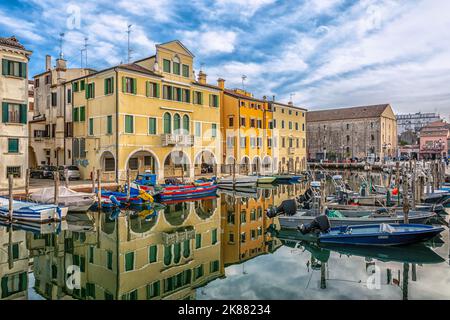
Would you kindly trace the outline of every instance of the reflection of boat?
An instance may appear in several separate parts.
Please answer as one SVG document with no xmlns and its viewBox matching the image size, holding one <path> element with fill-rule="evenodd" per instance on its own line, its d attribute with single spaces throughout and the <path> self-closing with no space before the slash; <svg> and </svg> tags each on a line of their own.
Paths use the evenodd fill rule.
<svg viewBox="0 0 450 320">
<path fill-rule="evenodd" d="M 392 246 L 405 245 L 425 241 L 431 239 L 443 231 L 444 227 L 436 227 L 427 225 L 413 224 L 377 224 L 373 225 L 345 226 L 333 228 L 328 232 L 322 233 L 318 236 L 318 242 L 326 244 L 373 246 Z"/>
<path fill-rule="evenodd" d="M 0 226 L 4 227 L 8 227 L 12 226 L 13 230 L 22 230 L 27 232 L 31 232 L 35 234 L 59 234 L 60 232 L 68 229 L 68 225 L 66 221 L 55 222 L 45 223 L 36 223 L 23 221 L 21 222 L 14 222 L 10 223 L 0 219 Z"/>
<path fill-rule="evenodd" d="M 229 189 L 225 189 L 221 188 L 218 192 L 221 194 L 225 194 L 231 196 L 235 198 L 252 198 L 257 199 L 260 197 L 256 188 L 245 188 Z"/>
<path fill-rule="evenodd" d="M 218 184 L 219 188 L 225 187 L 232 188 L 236 187 L 249 188 L 255 188 L 257 184 L 258 180 L 258 176 L 238 176 L 236 175 L 235 177 L 231 176 L 219 179 Z"/>
<path fill-rule="evenodd" d="M 69 231 L 78 232 L 90 232 L 94 231 L 94 222 L 92 217 L 87 213 L 75 213 L 67 216 L 68 229 Z"/>
<path fill-rule="evenodd" d="M 67 214 L 68 208 L 66 207 L 59 207 L 55 205 L 51 204 L 38 204 L 31 202 L 13 200 L 13 219 L 16 220 L 25 221 L 42 222 L 40 223 L 51 221 L 60 221 L 65 219 Z M 9 199 L 0 196 L 0 217 L 8 219 L 9 217 Z"/>
<path fill-rule="evenodd" d="M 283 174 L 279 174 L 281 175 L 275 175 L 276 181 L 277 182 L 296 182 L 300 180 L 303 177 L 299 175 Z"/>
<path fill-rule="evenodd" d="M 171 204 L 173 204 L 181 202 L 186 202 L 201 201 L 214 199 L 218 198 L 216 194 L 212 195 L 205 195 L 207 196 L 202 195 L 194 196 L 190 198 L 181 199 L 167 200 L 162 200 L 161 203 L 166 205 Z"/>
<path fill-rule="evenodd" d="M 96 195 L 93 193 L 89 193 L 77 192 L 63 186 L 60 186 L 58 196 L 58 205 L 68 207 L 68 210 L 72 212 L 86 212 L 93 204 L 96 200 Z M 47 188 L 43 188 L 38 191 L 31 194 L 30 196 L 33 201 L 40 203 L 48 204 L 53 203 L 54 199 L 54 193 L 55 189 L 52 187 Z"/>
<path fill-rule="evenodd" d="M 376 259 L 383 262 L 396 262 L 422 264 L 432 264 L 441 263 L 446 260 L 436 253 L 429 247 L 422 243 L 411 245 L 407 247 L 370 247 L 348 246 L 335 246 L 327 247 L 326 244 L 318 244 L 310 241 L 310 236 L 304 235 L 299 232 L 291 230 L 280 230 L 276 236 L 286 246 L 294 248 L 303 247 L 311 253 L 318 261 L 326 262 L 327 252 L 336 252 L 340 254 L 365 257 Z"/>
<path fill-rule="evenodd" d="M 276 181 L 276 177 L 270 176 L 261 176 L 259 177 L 258 178 L 257 183 L 260 184 L 271 184 L 275 182 Z"/>
</svg>

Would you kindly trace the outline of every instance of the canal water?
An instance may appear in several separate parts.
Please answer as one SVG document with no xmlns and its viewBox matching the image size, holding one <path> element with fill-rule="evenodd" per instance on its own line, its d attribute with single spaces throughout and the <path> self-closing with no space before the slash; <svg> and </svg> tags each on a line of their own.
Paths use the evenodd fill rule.
<svg viewBox="0 0 450 320">
<path fill-rule="evenodd" d="M 274 231 L 279 226 L 277 219 L 268 219 L 264 213 L 268 208 L 303 192 L 304 184 L 270 186 L 251 193 L 221 192 L 219 196 L 195 201 L 168 203 L 165 208 L 158 211 L 148 210 L 139 211 L 129 210 L 114 212 L 71 214 L 65 223 L 40 226 L 0 226 L 0 299 L 126 299 L 130 300 L 175 299 L 439 299 L 450 299 L 449 232 L 447 228 L 440 237 L 423 244 L 400 248 L 368 249 L 342 247 L 331 250 L 311 244 L 289 240 L 287 233 Z"/>
</svg>

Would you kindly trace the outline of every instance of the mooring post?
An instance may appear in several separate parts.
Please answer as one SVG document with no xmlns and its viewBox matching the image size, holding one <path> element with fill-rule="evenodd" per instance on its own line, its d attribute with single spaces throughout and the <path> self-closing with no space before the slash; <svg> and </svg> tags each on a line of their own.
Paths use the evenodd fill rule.
<svg viewBox="0 0 450 320">
<path fill-rule="evenodd" d="M 64 173 L 65 187 L 68 188 L 69 188 L 69 179 L 68 172 L 68 168 L 66 168 L 64 169 Z"/>
<path fill-rule="evenodd" d="M 91 175 L 92 189 L 92 193 L 95 193 L 95 183 L 96 179 L 95 177 L 96 171 L 94 166 L 92 172 L 91 170 Z"/>
<path fill-rule="evenodd" d="M 58 205 L 59 201 L 59 184 L 60 180 L 59 171 L 55 171 L 54 176 L 54 204 L 57 205 Z"/>
<path fill-rule="evenodd" d="M 236 180 L 235 174 L 236 168 L 236 159 L 234 159 L 233 164 L 233 173 L 232 171 L 233 177 L 233 187 L 235 186 Z"/>
<path fill-rule="evenodd" d="M 412 171 L 412 185 L 411 183 L 412 191 L 412 204 L 414 211 L 416 208 L 417 197 L 416 184 L 416 165 L 414 161 L 413 165 L 414 167 Z"/>
<path fill-rule="evenodd" d="M 128 167 L 126 172 L 127 186 L 127 202 L 129 202 L 131 193 L 131 187 L 130 170 Z"/>
<path fill-rule="evenodd" d="M 13 176 L 11 173 L 8 177 L 8 185 L 9 189 L 8 190 L 9 208 L 9 221 L 12 222 L 13 218 Z"/>
<path fill-rule="evenodd" d="M 403 187 L 403 205 L 404 219 L 404 223 L 407 224 L 409 223 L 409 209 L 408 190 L 408 181 L 406 173 L 405 175 L 404 173 L 402 177 Z"/>
<path fill-rule="evenodd" d="M 25 184 L 25 200 L 28 201 L 29 199 L 29 192 L 30 176 L 30 169 L 28 168 L 26 169 Z"/>
<path fill-rule="evenodd" d="M 396 165 L 396 177 L 395 184 L 398 192 L 397 195 L 397 199 L 398 197 L 397 205 L 400 205 L 400 164 L 397 160 Z"/>
<path fill-rule="evenodd" d="M 101 171 L 99 168 L 97 171 L 97 191 L 98 205 L 98 209 L 101 210 Z"/>
</svg>

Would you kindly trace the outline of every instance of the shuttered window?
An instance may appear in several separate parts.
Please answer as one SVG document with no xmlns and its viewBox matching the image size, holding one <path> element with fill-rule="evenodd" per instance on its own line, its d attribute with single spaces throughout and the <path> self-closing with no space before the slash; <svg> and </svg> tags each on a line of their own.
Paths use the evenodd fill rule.
<svg viewBox="0 0 450 320">
<path fill-rule="evenodd" d="M 183 63 L 182 68 L 182 75 L 185 77 L 189 77 L 189 65 L 184 65 Z"/>
<path fill-rule="evenodd" d="M 219 106 L 218 99 L 218 95 L 210 94 L 209 99 L 209 106 L 212 107 L 217 107 Z"/>
<path fill-rule="evenodd" d="M 190 240 L 185 240 L 183 244 L 183 256 L 184 258 L 188 258 L 190 255 Z"/>
<path fill-rule="evenodd" d="M 79 120 L 79 108 L 73 108 L 73 122 L 78 122 Z"/>
<path fill-rule="evenodd" d="M 8 153 L 18 153 L 19 151 L 19 139 L 14 139 L 10 138 L 9 140 L 8 138 Z"/>
<path fill-rule="evenodd" d="M 5 123 L 19 123 L 26 124 L 27 122 L 27 105 L 25 104 L 18 104 L 3 102 L 2 105 L 2 122 Z"/>
<path fill-rule="evenodd" d="M 125 254 L 125 271 L 130 271 L 134 270 L 134 252 L 129 252 Z"/>
<path fill-rule="evenodd" d="M 79 121 L 85 121 L 86 116 L 85 113 L 85 106 L 81 106 L 80 108 L 79 106 Z"/>
<path fill-rule="evenodd" d="M 107 95 L 112 94 L 114 91 L 114 79 L 115 78 L 111 77 L 104 80 L 104 94 Z"/>
<path fill-rule="evenodd" d="M 134 133 L 134 117 L 130 115 L 125 115 L 125 133 Z"/>
<path fill-rule="evenodd" d="M 149 247 L 149 263 L 153 263 L 157 261 L 157 246 L 155 245 L 153 245 Z"/>
<path fill-rule="evenodd" d="M 110 270 L 112 270 L 113 256 L 113 255 L 112 251 L 107 251 L 107 268 Z"/>
<path fill-rule="evenodd" d="M 171 64 L 170 60 L 164 59 L 163 60 L 163 71 L 169 73 L 171 72 Z"/>
<path fill-rule="evenodd" d="M 196 247 L 194 248 L 199 249 L 201 247 L 202 239 L 202 238 L 201 234 L 196 234 L 196 239 L 195 237 L 196 243 Z"/>
<path fill-rule="evenodd" d="M 201 123 L 199 122 L 195 122 L 195 135 L 196 137 L 200 137 L 201 135 Z"/>
<path fill-rule="evenodd" d="M 107 117 L 107 134 L 112 134 L 112 116 L 110 115 L 108 116 Z"/>
<path fill-rule="evenodd" d="M 174 263 L 177 264 L 180 262 L 181 258 L 181 243 L 175 243 L 174 246 Z"/>
<path fill-rule="evenodd" d="M 90 136 L 94 135 L 94 120 L 93 118 L 89 118 L 89 135 L 92 135 Z"/>
<path fill-rule="evenodd" d="M 211 135 L 214 139 L 217 135 L 217 124 L 212 124 L 212 130 Z"/>
<path fill-rule="evenodd" d="M 149 118 L 149 134 L 155 135 L 156 133 L 156 118 Z"/>
<path fill-rule="evenodd" d="M 85 80 L 81 80 L 80 83 L 80 91 L 86 90 L 85 89 Z"/>
<path fill-rule="evenodd" d="M 219 265 L 220 267 L 219 260 L 215 260 L 210 263 L 210 273 L 216 272 L 219 271 Z"/>
<path fill-rule="evenodd" d="M 185 130 L 186 134 L 189 134 L 190 130 L 190 124 L 189 117 L 188 115 L 184 115 L 183 118 L 183 129 Z"/>
<path fill-rule="evenodd" d="M 159 98 L 160 94 L 159 92 L 160 90 L 160 84 L 148 81 L 146 83 L 146 96 L 149 97 L 155 97 Z"/>
<path fill-rule="evenodd" d="M 190 103 L 190 90 L 188 89 L 183 89 L 183 94 L 182 101 L 188 103 Z"/>
<path fill-rule="evenodd" d="M 166 134 L 170 134 L 172 130 L 171 129 L 171 115 L 169 113 L 165 113 L 163 117 L 163 121 L 164 133 Z"/>
<path fill-rule="evenodd" d="M 212 239 L 212 245 L 216 244 L 217 242 L 217 229 L 213 229 L 215 230 L 212 230 L 212 237 L 211 235 Z"/>
<path fill-rule="evenodd" d="M 90 99 L 95 98 L 95 83 L 90 83 L 87 85 L 86 92 L 86 99 Z"/>
<path fill-rule="evenodd" d="M 171 264 L 172 258 L 172 246 L 170 245 L 164 247 L 164 264 L 167 266 Z"/>
<path fill-rule="evenodd" d="M 160 295 L 160 282 L 159 280 L 147 285 L 147 299 L 150 299 L 156 297 Z"/>
<path fill-rule="evenodd" d="M 134 78 L 126 77 L 122 77 L 122 91 L 126 93 L 135 94 L 137 93 L 137 80 Z"/>
<path fill-rule="evenodd" d="M 173 73 L 177 75 L 180 75 L 180 63 L 176 62 L 173 62 Z"/>
<path fill-rule="evenodd" d="M 177 112 L 174 116 L 174 131 L 178 131 L 180 129 L 181 123 L 181 118 L 179 114 Z"/>
<path fill-rule="evenodd" d="M 5 59 L 2 59 L 2 75 L 7 76 L 12 76 L 16 77 L 25 78 L 27 77 L 27 64 L 23 62 L 14 61 Z"/>
</svg>

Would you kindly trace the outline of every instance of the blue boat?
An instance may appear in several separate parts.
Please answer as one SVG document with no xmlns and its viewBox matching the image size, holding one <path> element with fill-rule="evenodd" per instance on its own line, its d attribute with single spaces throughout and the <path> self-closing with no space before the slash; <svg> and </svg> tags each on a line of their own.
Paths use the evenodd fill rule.
<svg viewBox="0 0 450 320">
<path fill-rule="evenodd" d="M 58 207 L 57 205 L 49 204 L 38 204 L 31 202 L 13 200 L 13 220 L 23 221 L 27 221 L 43 223 L 51 221 L 60 221 L 65 219 L 67 214 L 68 208 L 66 207 Z M 0 218 L 9 219 L 9 200 L 4 197 L 0 197 Z"/>
<path fill-rule="evenodd" d="M 321 233 L 318 238 L 319 243 L 334 245 L 348 245 L 371 246 L 395 246 L 411 244 L 424 241 L 431 239 L 443 231 L 444 227 L 437 227 L 428 225 L 416 224 L 378 224 L 374 225 L 344 226 L 341 227 L 331 228 L 329 232 Z"/>
</svg>

